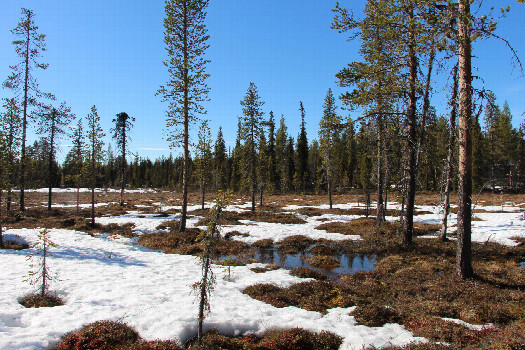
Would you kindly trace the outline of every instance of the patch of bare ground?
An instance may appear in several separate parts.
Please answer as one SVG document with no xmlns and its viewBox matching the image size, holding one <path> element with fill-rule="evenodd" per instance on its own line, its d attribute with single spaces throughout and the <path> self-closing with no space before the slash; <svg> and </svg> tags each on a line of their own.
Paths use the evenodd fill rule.
<svg viewBox="0 0 525 350">
<path fill-rule="evenodd" d="M 220 349 L 239 350 L 292 349 L 325 350 L 334 350 L 338 349 L 342 343 L 342 338 L 328 331 L 313 332 L 298 328 L 283 330 L 272 330 L 265 333 L 262 337 L 258 337 L 252 334 L 241 336 L 222 335 L 216 332 L 209 332 L 203 335 L 202 345 L 198 345 L 196 337 L 189 340 L 184 344 L 184 348 L 191 350 L 215 350 Z"/>
<path fill-rule="evenodd" d="M 525 339 L 525 328 L 518 329 L 512 325 L 525 323 L 525 284 L 523 270 L 517 262 L 525 259 L 525 247 L 505 247 L 495 244 L 473 244 L 475 279 L 463 281 L 456 278 L 455 265 L 455 244 L 451 242 L 441 242 L 425 239 L 416 239 L 413 246 L 404 246 L 385 238 L 381 244 L 377 243 L 372 247 L 367 240 L 346 242 L 348 251 L 370 250 L 380 254 L 374 272 L 361 272 L 340 276 L 341 282 L 327 281 L 302 282 L 287 288 L 281 288 L 274 285 L 261 284 L 248 287 L 244 292 L 254 298 L 278 307 L 293 306 L 323 312 L 332 307 L 358 306 L 353 315 L 361 324 L 377 326 L 390 322 L 401 323 L 414 332 L 421 331 L 421 336 L 429 337 L 434 341 L 446 341 L 451 343 L 453 348 L 477 349 L 475 344 L 491 344 L 496 341 L 497 337 L 442 321 L 441 317 L 455 318 L 474 324 L 494 323 L 497 334 L 514 334 L 515 339 Z M 295 276 L 318 278 L 310 271 L 294 270 Z"/>
<path fill-rule="evenodd" d="M 23 297 L 20 302 L 21 305 L 27 308 L 51 307 L 65 305 L 62 299 L 56 296 L 50 294 L 46 294 L 42 295 L 39 293 L 35 294 L 30 294 Z"/>
<path fill-rule="evenodd" d="M 182 233 L 178 232 L 176 227 L 168 233 L 162 232 L 150 233 L 141 235 L 138 240 L 139 244 L 147 248 L 155 250 L 161 250 L 169 254 L 198 255 L 202 253 L 203 249 L 201 244 L 199 235 L 201 231 L 197 228 L 190 228 Z M 217 257 L 224 256 L 240 256 L 247 253 L 251 247 L 244 242 L 227 240 L 219 238 L 214 246 L 212 254 Z"/>
<path fill-rule="evenodd" d="M 307 222 L 294 214 L 263 210 L 258 210 L 254 212 L 250 211 L 235 212 L 229 211 L 224 211 L 223 214 L 222 225 L 246 225 L 239 220 L 245 220 L 259 222 L 287 224 L 303 224 Z M 191 214 L 199 216 L 206 216 L 198 222 L 196 226 L 206 226 L 210 220 L 208 212 L 204 213 L 200 211 L 192 211 Z"/>
</svg>

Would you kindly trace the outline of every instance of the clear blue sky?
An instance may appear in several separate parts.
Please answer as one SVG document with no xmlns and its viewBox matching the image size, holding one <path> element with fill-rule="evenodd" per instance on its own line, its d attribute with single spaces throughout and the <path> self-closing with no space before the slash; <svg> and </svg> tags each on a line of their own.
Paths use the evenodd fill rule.
<svg viewBox="0 0 525 350">
<path fill-rule="evenodd" d="M 60 101 L 66 101 L 78 117 L 85 117 L 93 104 L 97 105 L 103 127 L 108 135 L 114 116 L 123 111 L 136 118 L 131 149 L 141 156 L 153 158 L 170 152 L 165 137 L 165 107 L 155 95 L 156 89 L 169 78 L 161 62 L 166 58 L 163 40 L 164 1 L 135 0 L 45 0 L 3 1 L 0 25 L 0 81 L 9 75 L 9 65 L 17 62 L 10 31 L 19 22 L 21 6 L 34 10 L 40 33 L 46 34 L 47 49 L 42 60 L 50 64 L 49 70 L 38 73 L 37 78 L 42 90 L 54 93 Z M 304 102 L 309 139 L 316 138 L 324 97 L 329 87 L 338 95 L 345 90 L 337 87 L 334 75 L 347 64 L 358 59 L 359 42 L 348 43 L 344 34 L 330 29 L 335 1 L 317 0 L 211 0 L 208 10 L 207 25 L 211 39 L 207 57 L 211 62 L 208 67 L 211 100 L 206 106 L 214 140 L 219 127 L 223 127 L 226 141 L 232 144 L 235 139 L 237 116 L 242 113 L 240 103 L 251 81 L 256 84 L 264 104 L 265 118 L 272 109 L 277 120 L 284 114 L 290 135 L 296 137 L 300 123 L 299 100 Z M 475 43 L 475 74 L 482 76 L 486 87 L 494 91 L 500 104 L 508 99 L 516 126 L 522 122 L 525 109 L 525 81 L 511 65 L 511 53 L 502 42 L 492 40 Z M 519 5 L 512 1 L 498 1 L 497 5 L 510 3 L 513 7 L 508 17 L 500 21 L 498 34 L 510 40 L 525 64 L 525 5 Z M 341 5 L 353 8 L 354 13 L 361 14 L 365 0 L 341 0 Z M 446 100 L 438 94 L 433 101 L 439 110 L 446 107 Z M 0 96 L 8 96 L 9 91 L 3 90 Z M 437 91 L 444 87 L 438 84 Z"/>
</svg>

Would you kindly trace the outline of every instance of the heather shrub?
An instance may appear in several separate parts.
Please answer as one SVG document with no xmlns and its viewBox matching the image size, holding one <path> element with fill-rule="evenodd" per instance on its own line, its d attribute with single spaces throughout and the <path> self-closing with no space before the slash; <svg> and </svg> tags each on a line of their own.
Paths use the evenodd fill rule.
<svg viewBox="0 0 525 350">
<path fill-rule="evenodd" d="M 374 304 L 365 305 L 359 306 L 354 310 L 352 314 L 356 319 L 359 323 L 371 327 L 377 327 L 382 326 L 387 323 L 399 323 L 401 319 L 400 315 L 392 307 L 381 305 Z"/>
<path fill-rule="evenodd" d="M 67 334 L 63 337 L 62 341 L 58 346 L 57 350 L 73 350 L 96 349 L 116 350 L 132 345 L 139 340 L 139 335 L 134 329 L 124 323 L 113 321 L 98 321 L 84 326 L 79 330 Z"/>
</svg>

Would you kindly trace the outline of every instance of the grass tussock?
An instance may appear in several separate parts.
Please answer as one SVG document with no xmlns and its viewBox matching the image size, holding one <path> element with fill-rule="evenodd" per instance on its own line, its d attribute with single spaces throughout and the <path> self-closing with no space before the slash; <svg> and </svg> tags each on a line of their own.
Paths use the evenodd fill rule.
<svg viewBox="0 0 525 350">
<path fill-rule="evenodd" d="M 278 243 L 278 248 L 282 253 L 291 254 L 296 254 L 300 252 L 305 250 L 315 243 L 315 240 L 312 239 L 303 235 L 295 235 L 287 237 Z"/>
<path fill-rule="evenodd" d="M 356 308 L 352 313 L 358 323 L 365 325 L 369 327 L 378 327 L 382 326 L 387 323 L 399 323 L 401 320 L 399 313 L 393 308 L 389 306 L 376 304 L 365 304 Z"/>
<path fill-rule="evenodd" d="M 264 273 L 270 271 L 276 270 L 281 268 L 279 265 L 275 264 L 267 264 L 266 266 L 262 267 L 258 267 L 250 268 L 250 270 L 256 273 Z"/>
<path fill-rule="evenodd" d="M 247 287 L 243 292 L 255 299 L 259 300 L 277 307 L 296 306 L 307 310 L 325 313 L 327 309 L 338 307 L 348 307 L 354 305 L 355 300 L 349 296 L 345 296 L 344 286 L 327 281 L 319 281 L 315 280 L 298 283 L 286 288 L 281 288 L 272 284 L 258 284 Z"/>
<path fill-rule="evenodd" d="M 273 247 L 274 243 L 273 239 L 271 239 L 267 238 L 269 239 L 264 239 L 258 240 L 252 244 L 252 247 L 260 249 L 268 249 L 272 247 Z"/>
<path fill-rule="evenodd" d="M 310 268 L 304 267 L 297 267 L 290 270 L 290 275 L 302 278 L 312 278 L 318 280 L 327 280 L 328 276 L 321 272 Z"/>
<path fill-rule="evenodd" d="M 64 305 L 63 300 L 59 297 L 53 295 L 47 294 L 42 295 L 38 293 L 36 294 L 31 294 L 24 296 L 20 302 L 21 305 L 27 308 L 31 308 L 50 307 L 60 306 Z"/>
<path fill-rule="evenodd" d="M 326 270 L 331 270 L 336 268 L 341 267 L 341 265 L 338 260 L 331 256 L 317 255 L 319 256 L 313 256 L 306 259 L 306 261 L 309 265 L 314 267 Z"/>
<path fill-rule="evenodd" d="M 327 245 L 319 244 L 318 242 L 318 244 L 309 249 L 309 253 L 315 255 L 323 255 L 325 256 L 332 255 L 336 254 L 336 250 L 333 248 Z"/>
</svg>

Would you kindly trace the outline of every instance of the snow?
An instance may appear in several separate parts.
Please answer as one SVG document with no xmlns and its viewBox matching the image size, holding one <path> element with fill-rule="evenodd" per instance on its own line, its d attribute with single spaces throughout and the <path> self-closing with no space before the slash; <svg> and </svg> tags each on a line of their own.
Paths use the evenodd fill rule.
<svg viewBox="0 0 525 350">
<path fill-rule="evenodd" d="M 50 229 L 51 240 L 58 244 L 48 262 L 49 269 L 59 277 L 51 286 L 52 291 L 65 300 L 65 305 L 51 308 L 26 309 L 17 301 L 32 290 L 24 280 L 29 268 L 26 255 L 32 253 L 33 249 L 20 251 L 0 250 L 0 284 L 2 288 L 0 295 L 0 349 L 45 349 L 56 345 L 62 335 L 87 323 L 105 319 L 120 320 L 132 326 L 146 339 L 176 339 L 182 342 L 197 333 L 197 302 L 190 286 L 202 276 L 199 261 L 196 257 L 151 251 L 135 244 L 131 239 L 104 234 L 94 237 L 82 232 L 62 229 Z M 205 329 L 230 334 L 254 333 L 259 335 L 270 329 L 300 327 L 315 331 L 328 330 L 345 338 L 341 349 L 361 349 L 367 346 L 381 347 L 425 340 L 415 337 L 399 324 L 387 324 L 382 327 L 368 327 L 357 324 L 355 318 L 349 315 L 354 307 L 329 309 L 327 315 L 294 307 L 277 308 L 254 299 L 242 293 L 243 288 L 258 283 L 272 283 L 285 287 L 304 280 L 290 275 L 287 270 L 281 269 L 260 274 L 255 273 L 249 269 L 260 264 L 231 267 L 231 279 L 227 281 L 228 269 L 218 266 L 212 267 L 218 280 L 211 298 L 211 312 L 204 322 Z M 336 221 L 348 221 L 357 216 L 328 214 L 306 219 L 306 224 L 277 224 L 247 221 L 242 225 L 224 227 L 224 232 L 235 230 L 248 233 L 248 237 L 235 236 L 234 238 L 250 243 L 263 238 L 270 238 L 279 241 L 291 235 L 300 234 L 313 238 L 326 238 L 335 240 L 360 238 L 336 234 L 314 229 L 325 219 Z M 519 207 L 507 206 L 505 212 L 493 212 L 475 213 L 483 221 L 473 221 L 473 241 L 484 242 L 488 239 L 504 244 L 516 244 L 509 237 L 525 235 L 525 221 Z M 165 217 L 129 211 L 126 215 L 96 218 L 99 223 L 134 223 L 137 234 L 157 231 L 156 227 L 163 222 L 176 219 L 178 215 Z M 39 229 L 8 229 L 5 238 L 35 242 Z M 420 207 L 433 213 L 416 216 L 415 221 L 438 223 L 440 219 L 439 209 L 431 207 Z M 226 210 L 240 210 L 247 207 L 245 203 L 239 203 Z M 194 226 L 199 218 L 194 216 L 188 220 L 188 227 Z M 355 202 L 337 206 L 343 209 L 357 206 Z M 450 215 L 451 230 L 455 222 L 455 214 Z M 287 206 L 286 211 L 298 210 L 299 206 Z"/>
</svg>

